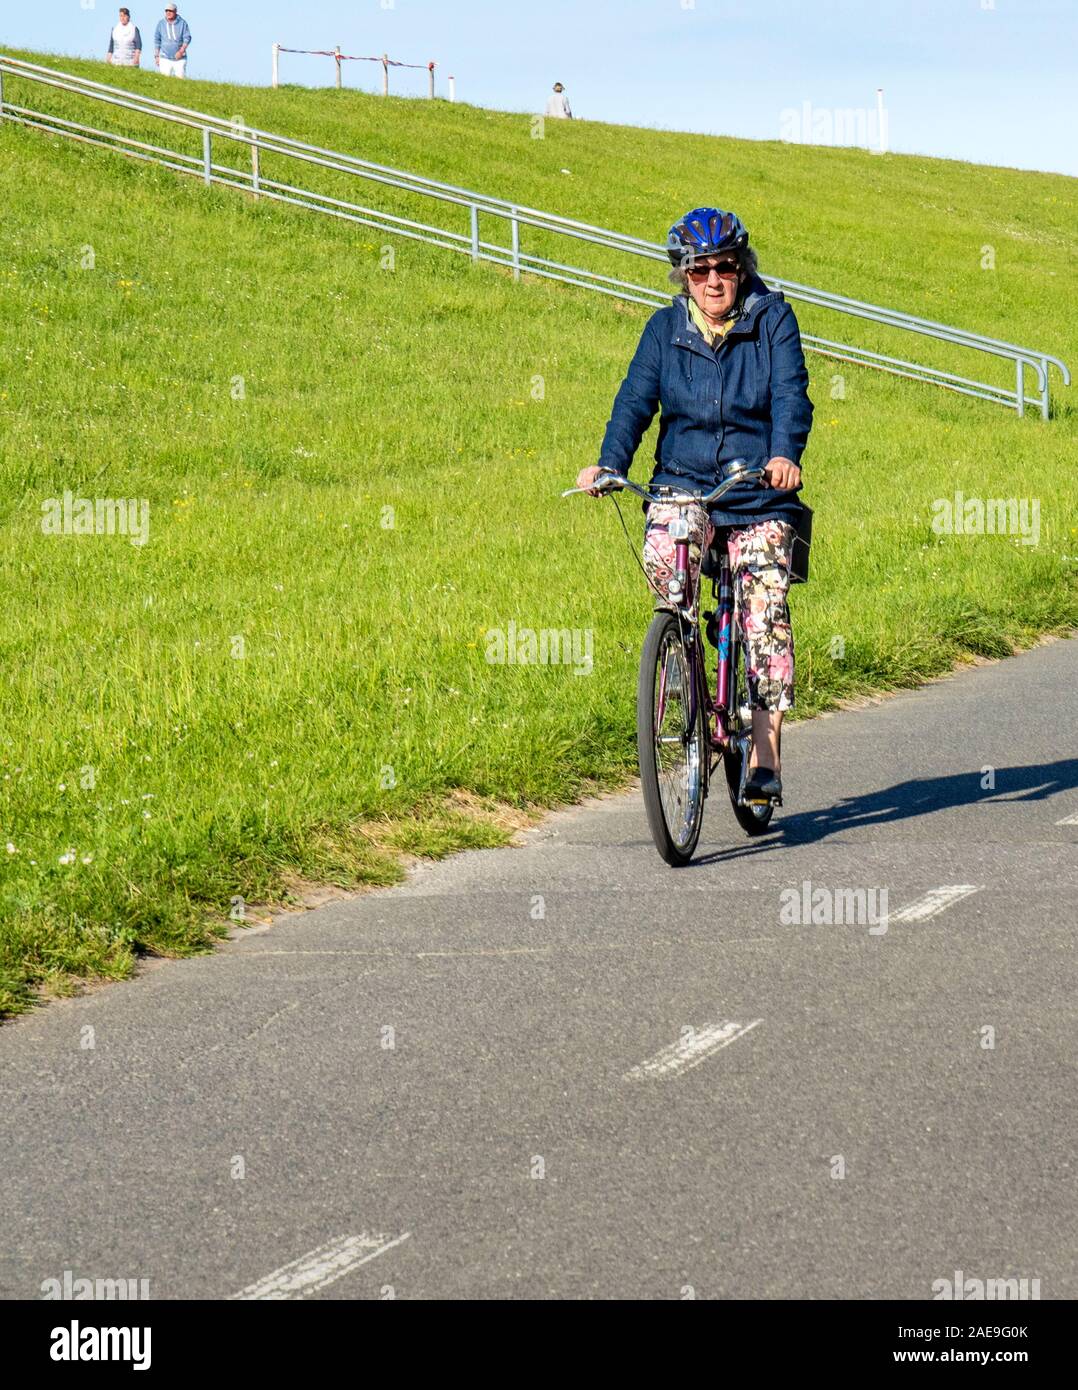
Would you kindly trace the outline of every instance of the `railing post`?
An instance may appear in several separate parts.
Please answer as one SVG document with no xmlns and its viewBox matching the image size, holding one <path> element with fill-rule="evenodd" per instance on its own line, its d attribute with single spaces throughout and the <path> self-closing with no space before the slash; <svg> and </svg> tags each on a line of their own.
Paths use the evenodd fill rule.
<svg viewBox="0 0 1078 1390">
<path fill-rule="evenodd" d="M 1037 365 L 1038 381 L 1041 391 L 1041 397 L 1040 402 L 1042 419 L 1049 420 L 1049 366 L 1047 361 L 1043 359 Z"/>
<path fill-rule="evenodd" d="M 339 44 L 335 46 L 335 60 L 336 66 L 335 83 L 337 90 L 341 89 L 342 83 L 341 56 L 341 49 Z"/>
<path fill-rule="evenodd" d="M 773 284 L 787 290 L 791 297 L 837 312 L 910 331 L 1015 363 L 1015 389 L 992 385 L 896 358 L 806 335 L 806 345 L 828 357 L 855 362 L 1015 408 L 1017 416 L 1024 417 L 1027 406 L 1038 407 L 1044 421 L 1051 419 L 1050 370 L 1059 367 L 1063 385 L 1070 386 L 1071 374 L 1065 363 L 1046 353 L 797 284 L 774 279 Z M 351 159 L 346 171 L 362 178 L 375 178 L 420 193 L 469 207 L 470 237 L 456 234 L 455 249 L 463 250 L 475 262 L 485 259 L 509 266 L 516 281 L 523 272 L 522 226 L 534 226 L 656 260 L 665 260 L 662 247 L 635 237 L 622 236 L 573 219 L 539 213 L 497 198 L 491 205 L 491 214 L 510 221 L 511 247 L 492 239 L 484 252 L 480 236 L 480 194 L 419 178 L 399 170 L 386 171 L 396 179 L 369 173 L 361 160 Z M 202 158 L 183 152 L 183 172 L 201 174 L 208 188 L 215 180 L 212 149 L 213 131 L 243 143 L 242 122 L 230 133 L 213 124 L 199 125 L 199 114 L 126 92 L 48 69 L 0 54 L 0 121 L 24 122 L 15 103 L 9 117 L 3 80 L 8 75 L 39 82 L 167 120 L 175 120 L 202 133 Z M 586 287 L 627 301 L 651 304 L 658 291 L 529 255 L 529 271 L 572 284 L 590 276 L 595 282 Z M 57 134 L 113 140 L 115 151 L 139 144 L 131 137 L 71 122 L 43 127 Z M 340 154 L 338 163 L 318 157 L 327 153 L 300 142 L 270 135 L 271 147 L 302 160 L 339 168 L 350 157 Z M 251 150 L 250 185 L 255 199 L 261 198 L 260 135 L 246 131 Z M 310 193 L 302 204 L 311 209 L 345 217 L 354 205 Z M 1027 367 L 1036 374 L 1036 388 L 1027 395 L 1024 374 Z M 273 42 L 274 77 L 278 80 L 281 45 Z M 388 96 L 388 54 L 383 54 L 383 94 Z M 448 97 L 455 101 L 455 76 L 448 74 Z M 154 162 L 165 166 L 170 151 L 145 147 L 165 157 Z M 439 229 L 414 223 L 418 233 L 436 233 Z M 329 55 L 339 62 L 346 61 L 338 45 Z M 434 84 L 436 63 L 427 63 L 429 79 Z M 508 263 L 501 253 L 511 250 Z"/>
<path fill-rule="evenodd" d="M 435 63 L 432 61 L 428 63 L 429 77 L 429 96 L 432 100 L 435 95 Z"/>
<path fill-rule="evenodd" d="M 279 82 L 279 63 L 280 43 L 274 42 L 272 46 L 272 86 L 274 89 L 278 88 Z"/>
</svg>

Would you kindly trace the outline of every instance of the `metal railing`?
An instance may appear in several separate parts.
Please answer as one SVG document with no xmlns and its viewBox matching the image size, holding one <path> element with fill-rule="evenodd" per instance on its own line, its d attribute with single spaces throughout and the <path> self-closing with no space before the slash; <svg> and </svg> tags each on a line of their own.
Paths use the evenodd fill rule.
<svg viewBox="0 0 1078 1390">
<path fill-rule="evenodd" d="M 656 243 L 413 174 L 0 54 L 0 119 L 113 150 L 216 183 L 462 253 L 508 268 L 516 280 L 523 273 L 549 278 L 631 302 L 659 308 L 669 302 L 669 290 L 646 286 L 523 250 L 521 229 L 532 229 L 669 265 L 664 248 Z M 768 283 L 793 300 L 1001 358 L 1014 363 L 1014 387 L 990 383 L 860 346 L 802 333 L 805 348 L 831 358 L 930 383 L 1025 413 L 1027 404 L 1049 417 L 1049 368 L 1055 366 L 1068 386 L 1071 376 L 1064 362 L 1051 354 L 768 275 Z M 279 156 L 455 206 L 467 212 L 467 233 L 432 225 L 264 176 L 260 163 L 264 155 Z M 5 75 L 200 132 L 202 153 L 194 155 L 15 104 L 4 96 Z M 480 218 L 495 218 L 508 225 L 508 245 L 483 238 Z M 246 152 L 247 167 L 219 163 L 213 142 Z M 1028 389 L 1026 369 L 1034 374 L 1036 391 Z"/>
</svg>

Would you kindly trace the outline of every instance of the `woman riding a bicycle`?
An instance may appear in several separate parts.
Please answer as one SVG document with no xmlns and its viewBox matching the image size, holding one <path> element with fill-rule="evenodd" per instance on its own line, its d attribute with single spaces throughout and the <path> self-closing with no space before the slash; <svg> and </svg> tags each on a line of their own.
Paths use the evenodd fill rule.
<svg viewBox="0 0 1078 1390">
<path fill-rule="evenodd" d="M 746 647 L 746 675 L 752 715 L 752 748 L 746 797 L 780 798 L 780 733 L 784 711 L 793 705 L 793 640 L 787 599 L 794 537 L 802 514 L 800 461 L 810 432 L 813 409 L 796 317 L 781 293 L 769 290 L 757 273 L 757 258 L 737 214 L 708 207 L 693 210 L 672 227 L 666 243 L 679 296 L 649 319 L 613 405 L 598 464 L 581 470 L 577 485 L 597 496 L 596 479 L 606 469 L 627 477 L 634 455 L 657 410 L 661 413 L 652 484 L 709 492 L 720 479 L 724 466 L 739 458 L 764 471 L 765 487 L 746 482 L 726 493 L 720 509 L 691 508 L 688 514 L 693 581 L 717 528 L 723 527 Z M 653 503 L 647 510 L 643 563 L 655 588 L 666 595 L 675 548 L 666 525 L 685 510 Z"/>
</svg>

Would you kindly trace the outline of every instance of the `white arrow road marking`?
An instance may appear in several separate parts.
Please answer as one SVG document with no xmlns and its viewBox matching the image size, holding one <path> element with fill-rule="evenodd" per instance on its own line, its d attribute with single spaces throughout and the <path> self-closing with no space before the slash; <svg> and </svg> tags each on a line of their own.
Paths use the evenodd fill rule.
<svg viewBox="0 0 1078 1390">
<path fill-rule="evenodd" d="M 1056 825 L 1060 826 L 1071 825 L 1078 825 L 1078 812 L 1076 812 L 1056 822 Z"/>
<path fill-rule="evenodd" d="M 757 1019 L 745 1026 L 735 1022 L 723 1021 L 689 1032 L 625 1074 L 624 1080 L 649 1080 L 677 1075 L 698 1065 L 713 1054 L 760 1024 L 763 1020 Z"/>
<path fill-rule="evenodd" d="M 889 923 L 904 922 L 923 922 L 937 916 L 950 906 L 980 890 L 980 885 L 946 885 L 930 890 L 918 899 L 888 916 Z"/>
<path fill-rule="evenodd" d="M 322 1288 L 409 1238 L 410 1232 L 396 1237 L 367 1234 L 340 1237 L 306 1254 L 232 1296 L 231 1300 L 280 1300 L 298 1298 Z"/>
</svg>

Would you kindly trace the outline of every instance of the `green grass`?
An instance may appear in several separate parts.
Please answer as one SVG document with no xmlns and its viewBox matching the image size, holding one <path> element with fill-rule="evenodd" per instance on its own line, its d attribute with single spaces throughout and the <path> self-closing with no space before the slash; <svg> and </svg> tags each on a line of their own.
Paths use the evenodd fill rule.
<svg viewBox="0 0 1078 1390">
<path fill-rule="evenodd" d="M 505 818 L 481 808 L 547 806 L 632 772 L 635 663 L 650 605 L 610 504 L 557 497 L 596 452 L 610 403 L 647 312 L 550 283 L 524 282 L 430 247 L 399 240 L 393 272 L 380 267 L 384 236 L 5 125 L 0 128 L 0 576 L 5 600 L 0 615 L 0 1011 L 14 1012 L 85 977 L 125 975 L 140 951 L 177 955 L 209 947 L 234 903 L 276 900 L 295 882 L 388 883 L 400 876 L 400 857 L 503 842 Z M 1076 213 L 1073 180 L 952 163 L 553 122 L 533 141 L 528 117 L 433 103 L 291 89 L 273 92 L 188 82 L 184 103 L 654 239 L 683 207 L 708 198 L 738 207 L 759 246 L 763 270 L 1031 344 L 1078 363 L 1073 277 Z M 845 368 L 845 399 L 832 399 L 835 364 L 810 356 L 816 423 L 805 462 L 808 499 L 817 511 L 812 584 L 794 592 L 801 716 L 860 692 L 914 684 L 971 654 L 999 655 L 1076 623 L 1073 405 L 1065 391 L 1049 424 L 877 373 Z M 931 502 L 959 488 L 969 496 L 1039 498 L 1040 545 L 932 532 Z M 150 541 L 43 535 L 42 502 L 67 490 L 86 497 L 149 499 Z M 595 669 L 488 664 L 485 633 L 508 625 L 592 630 Z M 176 83 L 125 71 L 122 82 L 178 100 Z M 97 64 L 47 60 L 107 81 L 121 77 Z M 9 78 L 4 97 L 31 106 L 43 99 Z M 863 343 L 888 342 L 849 320 L 841 330 Z M 981 245 L 995 245 L 997 271 L 980 270 Z"/>
</svg>

